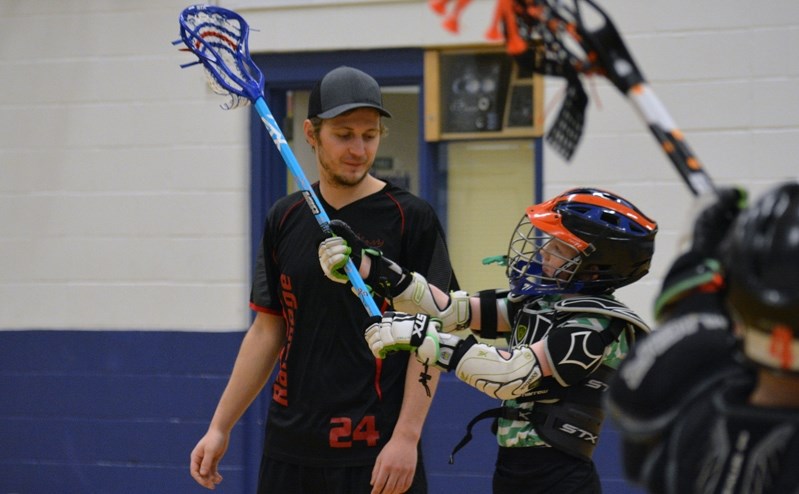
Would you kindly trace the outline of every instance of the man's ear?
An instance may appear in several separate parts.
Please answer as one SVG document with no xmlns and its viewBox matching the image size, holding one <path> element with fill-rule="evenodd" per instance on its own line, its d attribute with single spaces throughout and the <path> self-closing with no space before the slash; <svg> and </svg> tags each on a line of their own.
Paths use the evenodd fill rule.
<svg viewBox="0 0 799 494">
<path fill-rule="evenodd" d="M 305 140 L 311 147 L 315 149 L 316 145 L 316 137 L 314 133 L 314 128 L 312 123 L 309 118 L 303 121 L 303 131 L 305 135 Z"/>
</svg>

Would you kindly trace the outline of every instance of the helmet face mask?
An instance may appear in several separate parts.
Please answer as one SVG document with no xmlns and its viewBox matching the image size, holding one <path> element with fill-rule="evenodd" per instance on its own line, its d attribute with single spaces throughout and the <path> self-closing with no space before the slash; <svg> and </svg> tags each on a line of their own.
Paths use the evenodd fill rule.
<svg viewBox="0 0 799 494">
<path fill-rule="evenodd" d="M 512 297 L 565 293 L 599 294 L 611 292 L 617 288 L 636 281 L 647 273 L 654 250 L 654 238 L 658 226 L 627 201 L 611 193 L 595 189 L 572 189 L 546 202 L 529 207 L 514 231 L 509 244 L 507 273 Z"/>
<path fill-rule="evenodd" d="M 517 294 L 534 295 L 541 295 L 549 293 L 562 293 L 572 285 L 583 259 L 578 250 L 572 246 L 532 226 L 525 214 L 515 231 L 509 247 L 507 274 L 511 284 L 511 291 Z"/>
</svg>

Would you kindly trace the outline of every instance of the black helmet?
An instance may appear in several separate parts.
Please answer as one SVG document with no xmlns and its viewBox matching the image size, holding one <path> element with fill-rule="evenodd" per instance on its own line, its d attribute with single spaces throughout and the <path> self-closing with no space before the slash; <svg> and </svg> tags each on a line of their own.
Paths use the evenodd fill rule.
<svg viewBox="0 0 799 494">
<path fill-rule="evenodd" d="M 767 192 L 754 204 L 740 214 L 728 235 L 722 250 L 722 260 L 728 287 L 727 301 L 732 313 L 742 330 L 744 353 L 754 362 L 773 369 L 799 372 L 799 266 L 799 183 L 786 183 Z"/>
<path fill-rule="evenodd" d="M 529 207 L 516 228 L 509 245 L 507 274 L 512 296 L 535 295 L 550 293 L 575 293 L 592 294 L 609 293 L 618 288 L 632 283 L 647 274 L 654 251 L 654 241 L 658 225 L 628 201 L 610 192 L 591 188 L 578 188 L 569 190 L 551 200 Z"/>
</svg>

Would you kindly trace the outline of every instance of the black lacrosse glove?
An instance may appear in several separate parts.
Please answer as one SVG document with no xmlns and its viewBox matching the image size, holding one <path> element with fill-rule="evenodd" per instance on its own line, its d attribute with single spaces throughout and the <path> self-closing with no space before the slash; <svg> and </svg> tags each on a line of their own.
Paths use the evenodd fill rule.
<svg viewBox="0 0 799 494">
<path fill-rule="evenodd" d="M 730 227 L 740 212 L 746 201 L 746 193 L 740 188 L 723 188 L 718 190 L 714 201 L 708 205 L 698 214 L 694 223 L 691 250 L 702 256 L 709 258 L 718 258 L 718 248 Z"/>
<path fill-rule="evenodd" d="M 361 260 L 364 255 L 368 255 L 371 257 L 381 257 L 382 253 L 376 249 L 368 249 L 365 243 L 356 235 L 348 224 L 341 220 L 334 219 L 330 221 L 329 226 L 333 234 L 342 238 L 351 249 L 349 256 L 356 268 L 360 268 Z"/>
<path fill-rule="evenodd" d="M 332 220 L 329 224 L 332 232 L 343 239 L 351 249 L 349 256 L 359 271 L 363 256 L 368 256 L 371 262 L 369 273 L 364 276 L 364 282 L 377 294 L 390 300 L 407 287 L 412 280 L 410 272 L 384 256 L 380 250 L 368 247 L 352 230 L 346 222 L 339 220 Z"/>
<path fill-rule="evenodd" d="M 661 292 L 655 300 L 654 317 L 659 320 L 689 311 L 707 310 L 711 307 L 721 307 L 722 301 L 723 280 L 721 270 L 721 265 L 718 260 L 719 248 L 732 224 L 745 204 L 746 195 L 744 190 L 736 188 L 724 188 L 718 190 L 711 203 L 705 206 L 698 214 L 694 222 L 692 239 L 690 249 L 675 260 L 663 281 Z"/>
</svg>

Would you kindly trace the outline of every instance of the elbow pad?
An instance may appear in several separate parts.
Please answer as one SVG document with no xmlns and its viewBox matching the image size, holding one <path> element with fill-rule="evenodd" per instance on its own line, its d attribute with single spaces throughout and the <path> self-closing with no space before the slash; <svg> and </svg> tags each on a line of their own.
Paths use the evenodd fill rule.
<svg viewBox="0 0 799 494">
<path fill-rule="evenodd" d="M 450 362 L 450 366 L 454 364 L 457 377 L 471 386 L 493 398 L 504 400 L 516 399 L 527 394 L 538 385 L 543 375 L 539 362 L 531 348 L 527 346 L 513 349 L 508 357 L 502 356 L 497 348 L 477 342 L 471 337 L 463 343 L 471 345 L 462 354 L 457 362 Z"/>
<path fill-rule="evenodd" d="M 465 291 L 450 292 L 448 305 L 443 308 L 438 307 L 427 280 L 420 274 L 414 272 L 409 274 L 412 278 L 407 286 L 393 298 L 393 304 L 396 311 L 408 313 L 423 313 L 438 319 L 442 322 L 442 330 L 447 333 L 469 327 L 471 315 L 469 296 Z"/>
</svg>

